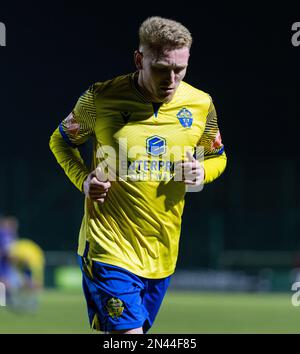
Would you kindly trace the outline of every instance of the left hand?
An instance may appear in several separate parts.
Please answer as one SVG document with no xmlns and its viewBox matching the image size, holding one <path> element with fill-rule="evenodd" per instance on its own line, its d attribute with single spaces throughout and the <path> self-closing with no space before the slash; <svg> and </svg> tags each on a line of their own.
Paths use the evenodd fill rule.
<svg viewBox="0 0 300 354">
<path fill-rule="evenodd" d="M 191 152 L 192 151 L 187 151 L 186 154 L 186 158 L 187 159 L 182 162 L 177 163 L 175 167 L 175 175 L 179 173 L 181 173 L 182 179 L 181 179 L 184 183 L 185 185 L 194 186 L 198 186 L 202 184 L 204 180 L 205 176 L 205 172 L 203 167 L 198 160 L 196 160 Z"/>
</svg>

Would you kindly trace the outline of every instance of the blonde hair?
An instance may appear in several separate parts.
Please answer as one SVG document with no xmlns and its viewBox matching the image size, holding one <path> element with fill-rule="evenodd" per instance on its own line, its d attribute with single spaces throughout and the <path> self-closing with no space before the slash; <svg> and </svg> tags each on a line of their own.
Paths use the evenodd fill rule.
<svg viewBox="0 0 300 354">
<path fill-rule="evenodd" d="M 169 19 L 156 16 L 147 18 L 141 25 L 139 29 L 139 41 L 140 49 L 145 46 L 151 49 L 174 48 L 179 49 L 177 48 L 187 47 L 190 49 L 192 42 L 192 37 L 190 31 L 180 23 L 176 21 Z"/>
</svg>

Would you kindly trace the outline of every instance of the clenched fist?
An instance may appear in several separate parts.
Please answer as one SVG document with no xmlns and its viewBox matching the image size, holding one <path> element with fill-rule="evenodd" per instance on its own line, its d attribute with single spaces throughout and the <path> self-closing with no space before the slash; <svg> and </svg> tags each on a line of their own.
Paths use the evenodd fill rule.
<svg viewBox="0 0 300 354">
<path fill-rule="evenodd" d="M 186 157 L 185 161 L 179 162 L 175 165 L 175 180 L 180 181 L 182 181 L 185 185 L 190 186 L 200 186 L 203 182 L 205 175 L 204 169 L 201 165 L 199 161 L 194 158 L 193 154 L 189 151 L 186 152 Z"/>
<path fill-rule="evenodd" d="M 96 169 L 89 174 L 87 178 L 84 182 L 83 185 L 83 189 L 85 196 L 92 200 L 100 203 L 103 204 L 107 196 L 108 191 L 111 186 L 111 184 L 107 178 L 107 177 L 100 167 L 97 167 Z"/>
</svg>

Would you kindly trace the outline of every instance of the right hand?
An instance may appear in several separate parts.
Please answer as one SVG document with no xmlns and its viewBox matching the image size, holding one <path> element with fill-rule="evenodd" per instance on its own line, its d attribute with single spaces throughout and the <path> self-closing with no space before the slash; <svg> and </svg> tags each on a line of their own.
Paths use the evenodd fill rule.
<svg viewBox="0 0 300 354">
<path fill-rule="evenodd" d="M 99 203 L 103 204 L 107 196 L 108 191 L 112 184 L 108 181 L 107 177 L 100 167 L 97 167 L 96 169 L 89 174 L 87 178 L 84 182 L 83 185 L 83 189 L 85 196 L 93 201 L 99 202 Z"/>
</svg>

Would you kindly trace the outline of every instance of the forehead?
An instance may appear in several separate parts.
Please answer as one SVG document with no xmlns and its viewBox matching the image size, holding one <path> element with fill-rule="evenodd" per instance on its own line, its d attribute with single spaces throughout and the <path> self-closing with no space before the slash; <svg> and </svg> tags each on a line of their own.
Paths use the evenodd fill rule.
<svg viewBox="0 0 300 354">
<path fill-rule="evenodd" d="M 186 66 L 188 62 L 189 56 L 189 48 L 185 47 L 178 49 L 167 49 L 158 52 L 152 51 L 149 54 L 149 58 L 152 64 L 162 65 L 175 66 Z"/>
</svg>

